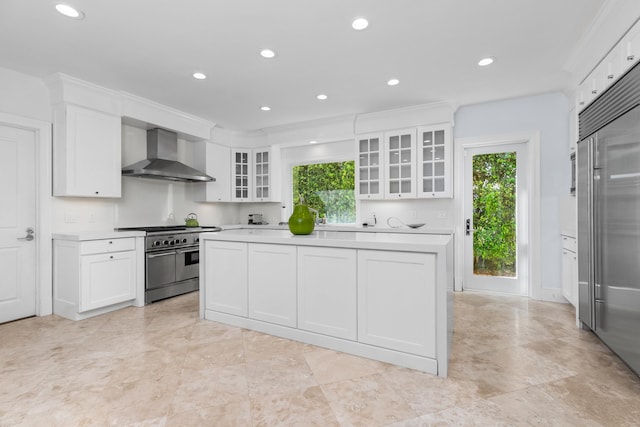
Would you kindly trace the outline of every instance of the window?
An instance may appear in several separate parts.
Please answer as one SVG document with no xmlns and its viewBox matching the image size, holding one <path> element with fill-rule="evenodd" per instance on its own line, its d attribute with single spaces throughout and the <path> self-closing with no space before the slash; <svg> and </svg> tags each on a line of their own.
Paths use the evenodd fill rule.
<svg viewBox="0 0 640 427">
<path fill-rule="evenodd" d="M 299 204 L 302 196 L 306 205 L 318 211 L 319 218 L 326 218 L 326 222 L 330 224 L 343 223 L 356 223 L 356 207 L 354 186 L 355 180 L 355 161 L 350 161 L 341 162 L 323 163 L 293 166 L 292 170 L 293 174 L 293 204 Z"/>
</svg>

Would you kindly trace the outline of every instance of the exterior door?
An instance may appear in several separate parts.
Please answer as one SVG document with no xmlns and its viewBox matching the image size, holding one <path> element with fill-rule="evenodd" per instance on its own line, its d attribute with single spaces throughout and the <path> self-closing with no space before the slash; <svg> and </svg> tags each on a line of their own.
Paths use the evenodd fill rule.
<svg viewBox="0 0 640 427">
<path fill-rule="evenodd" d="M 528 296 L 527 245 L 528 236 L 527 217 L 526 147 L 525 143 L 512 143 L 469 148 L 465 149 L 464 186 L 464 267 L 463 290 L 478 290 Z"/>
<path fill-rule="evenodd" d="M 36 238 L 35 234 L 36 214 L 35 145 L 35 132 L 7 126 L 0 125 L 0 198 L 2 205 L 0 212 L 0 281 L 0 323 L 35 315 L 36 301 Z M 33 233 L 27 233 L 27 229 L 31 229 Z"/>
</svg>

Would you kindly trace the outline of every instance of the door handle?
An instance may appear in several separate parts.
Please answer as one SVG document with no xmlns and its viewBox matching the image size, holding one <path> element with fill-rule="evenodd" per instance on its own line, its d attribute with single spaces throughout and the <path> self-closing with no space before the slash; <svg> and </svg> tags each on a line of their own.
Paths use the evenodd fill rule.
<svg viewBox="0 0 640 427">
<path fill-rule="evenodd" d="M 34 230 L 32 227 L 28 227 L 26 230 L 26 236 L 21 238 L 17 238 L 17 240 L 30 241 L 34 240 Z"/>
<path fill-rule="evenodd" d="M 466 219 L 465 226 L 465 233 L 467 236 L 471 235 L 472 232 L 475 232 L 475 229 L 471 229 L 471 219 Z"/>
<path fill-rule="evenodd" d="M 177 253 L 174 251 L 170 252 L 157 254 L 149 254 L 146 256 L 150 259 L 166 256 L 174 255 Z"/>
</svg>

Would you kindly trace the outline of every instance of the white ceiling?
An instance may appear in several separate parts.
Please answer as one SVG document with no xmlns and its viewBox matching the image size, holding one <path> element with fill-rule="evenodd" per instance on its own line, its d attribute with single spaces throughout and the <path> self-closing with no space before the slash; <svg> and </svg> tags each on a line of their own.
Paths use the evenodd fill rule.
<svg viewBox="0 0 640 427">
<path fill-rule="evenodd" d="M 57 71 L 115 90 L 126 91 L 201 117 L 233 130 L 252 130 L 315 119 L 384 110 L 442 100 L 461 105 L 565 89 L 570 75 L 562 66 L 606 0 L 200 0 L 66 0 L 86 14 L 85 20 L 73 20 L 56 13 L 52 0 L 0 0 L 0 66 L 42 78 Z M 359 33 L 351 28 L 352 19 L 364 15 L 371 25 Z M 259 51 L 267 46 L 277 52 L 274 60 L 260 58 Z M 494 64 L 480 69 L 476 62 L 487 55 L 497 58 Z M 385 84 L 392 77 L 400 78 L 400 84 L 392 88 Z M 190 76 L 199 70 L 209 77 L 201 81 Z M 325 102 L 315 99 L 320 92 L 329 95 Z M 259 111 L 262 105 L 272 106 L 271 112 Z"/>
</svg>

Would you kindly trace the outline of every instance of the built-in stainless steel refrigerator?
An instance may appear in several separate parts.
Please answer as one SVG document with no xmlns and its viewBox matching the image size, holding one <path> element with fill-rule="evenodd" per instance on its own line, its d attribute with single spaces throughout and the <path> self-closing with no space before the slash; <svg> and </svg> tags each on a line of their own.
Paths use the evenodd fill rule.
<svg viewBox="0 0 640 427">
<path fill-rule="evenodd" d="M 636 372 L 640 374 L 640 67 L 636 66 L 605 92 L 580 114 L 580 138 L 577 159 L 578 257 L 579 317 L 585 326 L 591 329 Z"/>
</svg>

